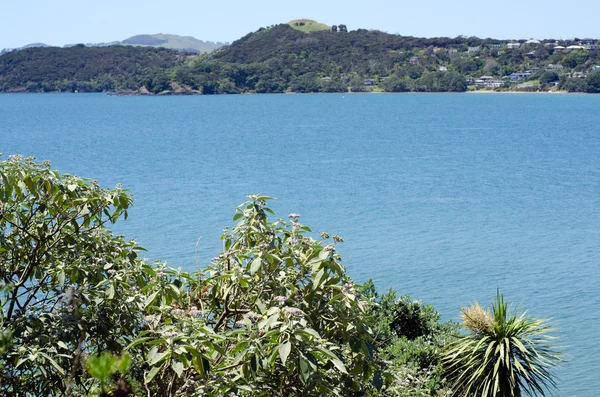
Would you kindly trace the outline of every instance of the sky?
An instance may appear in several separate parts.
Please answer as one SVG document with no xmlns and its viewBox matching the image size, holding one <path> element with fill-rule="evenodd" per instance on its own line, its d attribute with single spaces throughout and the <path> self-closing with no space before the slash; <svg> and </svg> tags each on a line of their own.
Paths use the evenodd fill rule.
<svg viewBox="0 0 600 397">
<path fill-rule="evenodd" d="M 261 27 L 301 18 L 309 18 L 328 24 L 346 24 L 350 30 L 361 28 L 372 29 L 418 37 L 455 37 L 461 35 L 503 39 L 556 38 L 600 38 L 600 27 L 595 16 L 600 15 L 600 0 L 586 0 L 570 3 L 542 0 L 487 2 L 472 0 L 430 0 L 426 1 L 384 0 L 357 1 L 349 0 L 310 0 L 296 1 L 274 0 L 257 1 L 239 0 L 220 1 L 210 0 L 104 0 L 96 1 L 74 0 L 0 0 L 0 48 L 13 48 L 32 43 L 55 45 L 120 41 L 137 34 L 167 33 L 193 36 L 201 40 L 231 42 Z"/>
</svg>

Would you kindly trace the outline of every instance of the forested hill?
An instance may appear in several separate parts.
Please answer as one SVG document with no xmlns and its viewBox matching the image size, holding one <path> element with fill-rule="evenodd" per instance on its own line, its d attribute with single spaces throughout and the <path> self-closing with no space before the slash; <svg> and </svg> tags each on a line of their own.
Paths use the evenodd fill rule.
<svg viewBox="0 0 600 397">
<path fill-rule="evenodd" d="M 186 55 L 179 52 L 162 48 L 123 46 L 97 47 L 86 47 L 81 44 L 68 48 L 51 47 L 41 48 L 31 48 L 13 52 L 0 56 L 0 91 L 28 91 L 32 92 L 63 91 L 78 91 L 97 92 L 129 89 L 136 90 L 149 83 L 157 76 L 163 76 L 170 70 L 184 62 Z"/>
<path fill-rule="evenodd" d="M 489 39 L 484 40 L 476 37 L 464 38 L 418 38 L 389 34 L 381 31 L 361 29 L 347 32 L 331 31 L 316 31 L 308 34 L 293 28 L 286 24 L 282 24 L 266 29 L 261 29 L 238 40 L 215 54 L 214 58 L 229 62 L 249 63 L 266 61 L 271 58 L 284 57 L 291 55 L 303 55 L 303 57 L 313 57 L 340 64 L 373 60 L 377 60 L 395 62 L 398 58 L 398 52 L 403 50 L 419 48 L 436 47 L 445 48 L 452 45 L 461 46 L 476 46 L 484 44 L 500 43 L 502 41 Z"/>
<path fill-rule="evenodd" d="M 114 91 L 131 90 L 142 94 L 243 93 L 382 91 L 393 92 L 411 91 L 430 92 L 461 91 L 478 89 L 543 91 L 561 89 L 571 91 L 600 92 L 600 42 L 590 39 L 577 39 L 570 41 L 543 40 L 521 40 L 517 42 L 471 37 L 443 38 L 419 38 L 389 34 L 381 31 L 360 29 L 349 32 L 345 25 L 333 26 L 328 30 L 307 31 L 290 24 L 281 24 L 258 30 L 210 54 L 198 56 L 177 53 L 162 49 L 121 47 L 87 48 L 79 46 L 72 52 L 54 48 L 38 48 L 0 56 L 0 91 L 22 90 L 35 91 L 77 90 L 82 91 Z"/>
</svg>

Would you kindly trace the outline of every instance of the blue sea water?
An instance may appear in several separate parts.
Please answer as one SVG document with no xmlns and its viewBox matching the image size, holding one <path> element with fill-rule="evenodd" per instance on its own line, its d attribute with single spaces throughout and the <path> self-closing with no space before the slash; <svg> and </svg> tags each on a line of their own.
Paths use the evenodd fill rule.
<svg viewBox="0 0 600 397">
<path fill-rule="evenodd" d="M 381 290 L 392 288 L 434 305 L 445 319 L 458 319 L 459 308 L 474 301 L 489 303 L 499 287 L 509 300 L 527 308 L 532 316 L 553 318 L 569 359 L 558 372 L 559 395 L 596 396 L 600 390 L 600 245 L 600 96 L 539 94 L 511 95 L 436 94 L 370 95 L 258 95 L 174 97 L 115 97 L 93 94 L 0 94 L 0 152 L 48 159 L 60 171 L 98 179 L 105 187 L 121 183 L 136 196 L 129 220 L 116 225 L 115 230 L 141 242 L 149 251 L 148 255 L 191 270 L 196 266 L 195 247 L 198 240 L 199 264 L 206 264 L 220 249 L 219 236 L 246 195 L 260 192 L 279 198 L 272 206 L 282 218 L 291 212 L 301 213 L 301 221 L 316 230 L 339 234 L 346 240 L 340 250 L 350 275 L 360 283 L 372 277 Z"/>
</svg>

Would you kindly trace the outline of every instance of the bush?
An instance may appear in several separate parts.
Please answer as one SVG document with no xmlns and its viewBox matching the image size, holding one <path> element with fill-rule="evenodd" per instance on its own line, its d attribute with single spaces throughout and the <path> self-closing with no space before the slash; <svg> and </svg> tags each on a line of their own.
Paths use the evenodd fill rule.
<svg viewBox="0 0 600 397">
<path fill-rule="evenodd" d="M 94 181 L 52 171 L 47 163 L 38 164 L 31 158 L 23 160 L 16 155 L 0 163 L 0 271 L 5 285 L 0 292 L 0 334 L 12 334 L 11 342 L 2 356 L 5 365 L 0 371 L 0 395 L 54 395 L 72 389 L 87 390 L 91 385 L 83 374 L 84 356 L 101 352 L 121 352 L 131 338 L 143 327 L 141 311 L 145 299 L 139 290 L 147 284 L 149 269 L 138 256 L 139 248 L 136 243 L 113 235 L 105 226 L 125 215 L 132 200 L 124 189 L 103 189 Z"/>
<path fill-rule="evenodd" d="M 4 395 L 87 395 L 95 389 L 105 393 L 114 357 L 129 354 L 133 360 L 125 379 L 141 393 L 159 396 L 184 395 L 348 395 L 382 387 L 385 374 L 374 358 L 371 331 L 367 322 L 368 302 L 359 295 L 341 263 L 335 248 L 342 238 L 323 234 L 319 241 L 306 236 L 312 231 L 298 221 L 298 214 L 290 214 L 290 221 L 268 221 L 268 197 L 250 196 L 251 200 L 238 208 L 234 220 L 239 222 L 222 236 L 225 249 L 206 269 L 194 274 L 166 267 L 163 263 L 148 264 L 137 255 L 142 248 L 111 233 L 105 225 L 126 216 L 132 199 L 124 189 L 101 189 L 95 181 L 52 171 L 49 164 L 14 156 L 0 164 L 0 239 L 0 267 L 4 284 L 0 286 L 0 352 L 4 366 L 0 371 L 0 392 Z M 117 383 L 121 390 L 130 390 L 124 379 Z"/>
</svg>

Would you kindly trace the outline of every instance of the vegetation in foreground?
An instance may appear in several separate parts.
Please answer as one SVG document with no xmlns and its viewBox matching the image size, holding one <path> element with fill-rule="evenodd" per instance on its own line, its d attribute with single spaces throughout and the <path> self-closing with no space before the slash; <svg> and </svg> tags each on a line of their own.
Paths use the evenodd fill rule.
<svg viewBox="0 0 600 397">
<path fill-rule="evenodd" d="M 504 387 L 494 396 L 517 395 L 528 390 L 541 391 L 553 382 L 549 371 L 559 358 L 556 354 L 546 355 L 543 362 L 534 357 L 523 359 L 524 351 L 551 352 L 544 339 L 535 339 L 538 332 L 547 330 L 539 322 L 506 316 L 503 300 L 494 307 L 494 317 L 485 312 L 477 318 L 472 308 L 464 311 L 471 334 L 461 335 L 454 323 L 442 323 L 432 307 L 391 292 L 379 296 L 372 282 L 358 286 L 347 276 L 336 248 L 343 239 L 323 232 L 318 240 L 308 237 L 312 230 L 299 222 L 299 214 L 289 214 L 289 220 L 269 220 L 268 196 L 254 196 L 237 208 L 233 219 L 238 223 L 222 235 L 224 251 L 205 268 L 191 274 L 159 262 L 149 263 L 138 255 L 144 250 L 137 243 L 112 234 L 106 226 L 126 216 L 132 198 L 123 188 L 103 189 L 94 181 L 52 171 L 49 164 L 13 156 L 0 164 L 0 395 L 69 396 L 114 396 L 141 395 L 164 396 L 241 395 L 440 396 L 452 391 L 458 395 L 470 395 L 470 390 L 481 390 L 488 378 L 461 377 L 463 365 L 478 373 L 494 362 L 494 376 L 500 383 L 513 378 L 508 369 L 512 364 L 520 376 L 508 395 Z M 488 342 L 491 337 L 513 347 L 498 356 L 486 352 L 505 345 Z M 482 356 L 479 347 L 486 342 L 491 346 Z M 478 339 L 470 357 L 461 344 L 471 348 Z M 481 317 L 484 325 L 472 325 Z"/>
</svg>

